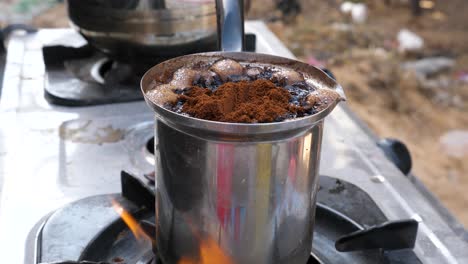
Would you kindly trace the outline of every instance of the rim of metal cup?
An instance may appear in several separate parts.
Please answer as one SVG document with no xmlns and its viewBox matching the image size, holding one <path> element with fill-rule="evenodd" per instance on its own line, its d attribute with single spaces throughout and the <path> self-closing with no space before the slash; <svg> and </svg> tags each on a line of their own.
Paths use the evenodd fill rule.
<svg viewBox="0 0 468 264">
<path fill-rule="evenodd" d="M 143 76 L 141 80 L 140 86 L 146 102 L 156 113 L 158 119 L 169 125 L 191 130 L 193 129 L 216 133 L 236 135 L 240 136 L 245 135 L 257 135 L 296 130 L 306 128 L 324 119 L 334 108 L 341 101 L 346 100 L 342 87 L 334 80 L 321 70 L 315 67 L 296 60 L 265 54 L 246 52 L 207 52 L 177 57 L 158 64 L 149 69 Z M 336 91 L 339 96 L 325 108 L 318 112 L 309 116 L 287 120 L 281 122 L 263 123 L 234 123 L 214 121 L 196 118 L 176 113 L 163 107 L 153 102 L 146 96 L 146 92 L 150 90 L 152 84 L 157 79 L 161 81 L 162 76 L 171 76 L 178 69 L 184 66 L 191 65 L 201 62 L 208 63 L 212 63 L 221 59 L 232 59 L 241 63 L 265 65 L 298 71 L 302 73 L 311 80 L 318 89 L 328 89 Z"/>
</svg>

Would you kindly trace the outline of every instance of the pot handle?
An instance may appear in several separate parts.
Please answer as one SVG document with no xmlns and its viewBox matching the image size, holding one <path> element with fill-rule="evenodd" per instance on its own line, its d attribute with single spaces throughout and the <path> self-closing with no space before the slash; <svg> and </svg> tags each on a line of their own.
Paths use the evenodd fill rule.
<svg viewBox="0 0 468 264">
<path fill-rule="evenodd" d="M 240 52 L 244 50 L 244 23 L 243 0 L 216 0 L 217 21 L 218 31 L 218 37 L 220 49 L 222 51 Z"/>
</svg>

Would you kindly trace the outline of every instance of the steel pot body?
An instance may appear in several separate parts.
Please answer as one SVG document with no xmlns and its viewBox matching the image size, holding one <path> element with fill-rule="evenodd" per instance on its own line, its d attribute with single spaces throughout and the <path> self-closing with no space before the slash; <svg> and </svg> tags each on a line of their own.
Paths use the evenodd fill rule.
<svg viewBox="0 0 468 264">
<path fill-rule="evenodd" d="M 240 52 L 224 52 L 189 55 L 166 61 L 150 69 L 144 76 L 141 82 L 143 93 L 153 88 L 154 81 L 168 76 L 178 68 L 201 62 L 209 63 L 226 57 L 244 63 L 267 64 L 299 71 L 312 81 L 314 86 L 337 91 L 337 95 L 330 104 L 315 115 L 279 123 L 251 124 L 226 123 L 203 120 L 177 114 L 166 109 L 145 96 L 146 101 L 156 113 L 155 144 L 156 170 L 156 204 L 157 250 L 165 263 L 183 263 L 187 259 L 199 260 L 207 256 L 224 256 L 234 263 L 305 263 L 310 255 L 313 232 L 323 120 L 343 97 L 341 87 L 319 69 L 297 61 L 268 55 Z M 224 259 L 215 259 L 220 263 L 226 263 Z"/>
<path fill-rule="evenodd" d="M 156 142 L 157 200 L 156 204 L 157 218 L 157 244 L 158 252 L 165 263 L 177 263 L 181 258 L 200 259 L 201 250 L 205 250 L 214 257 L 217 254 L 210 243 L 213 243 L 235 263 L 305 263 L 311 251 L 315 210 L 322 126 L 322 122 L 316 123 L 305 129 L 289 133 L 277 133 L 269 135 L 262 140 L 244 141 L 240 138 L 234 142 L 221 138 L 205 138 L 188 133 L 157 118 L 156 123 Z"/>
<path fill-rule="evenodd" d="M 215 1 L 158 0 L 67 0 L 67 5 L 69 17 L 72 24 L 88 41 L 93 46 L 117 60 L 133 64 L 143 64 L 154 65 L 155 58 L 160 59 L 169 58 L 192 53 L 218 50 Z"/>
</svg>

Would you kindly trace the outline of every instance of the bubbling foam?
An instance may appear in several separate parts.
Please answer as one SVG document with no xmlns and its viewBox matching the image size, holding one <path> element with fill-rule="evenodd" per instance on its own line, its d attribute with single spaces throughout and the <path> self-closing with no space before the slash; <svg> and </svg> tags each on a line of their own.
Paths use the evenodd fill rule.
<svg viewBox="0 0 468 264">
<path fill-rule="evenodd" d="M 210 64 L 197 64 L 196 66 L 179 68 L 173 74 L 171 79 L 166 83 L 153 82 L 150 89 L 146 93 L 147 98 L 158 105 L 180 114 L 204 119 L 225 122 L 255 123 L 260 122 L 278 122 L 312 115 L 326 108 L 339 97 L 338 93 L 330 89 L 318 87 L 305 74 L 283 67 L 251 63 L 240 63 L 231 59 L 222 59 Z M 279 102 L 277 96 L 279 91 L 284 95 Z M 197 113 L 195 109 L 203 109 L 203 114 Z M 283 110 L 279 110 L 280 101 Z M 234 115 L 243 115 L 237 119 Z M 226 108 L 231 112 L 223 112 Z M 230 116 L 226 120 L 222 116 Z M 261 118 L 267 114 L 268 118 Z M 249 97 L 245 96 L 247 90 Z M 258 89 L 251 91 L 247 89 Z M 287 91 L 286 95 L 283 91 Z"/>
</svg>

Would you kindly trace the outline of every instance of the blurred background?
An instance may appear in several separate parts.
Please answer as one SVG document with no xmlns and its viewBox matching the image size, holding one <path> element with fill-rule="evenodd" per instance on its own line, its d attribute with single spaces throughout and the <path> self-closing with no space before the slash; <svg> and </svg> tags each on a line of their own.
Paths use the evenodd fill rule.
<svg viewBox="0 0 468 264">
<path fill-rule="evenodd" d="M 314 65 L 328 67 L 347 91 L 349 106 L 380 138 L 393 137 L 402 140 L 409 148 L 413 158 L 413 172 L 449 209 L 468 228 L 468 59 L 468 0 L 364 0 L 360 1 L 320 0 L 252 0 L 247 18 L 263 20 L 299 59 Z M 1 0 L 0 5 L 0 27 L 15 23 L 25 23 L 38 27 L 68 27 L 68 20 L 63 1 L 50 0 Z"/>
</svg>

